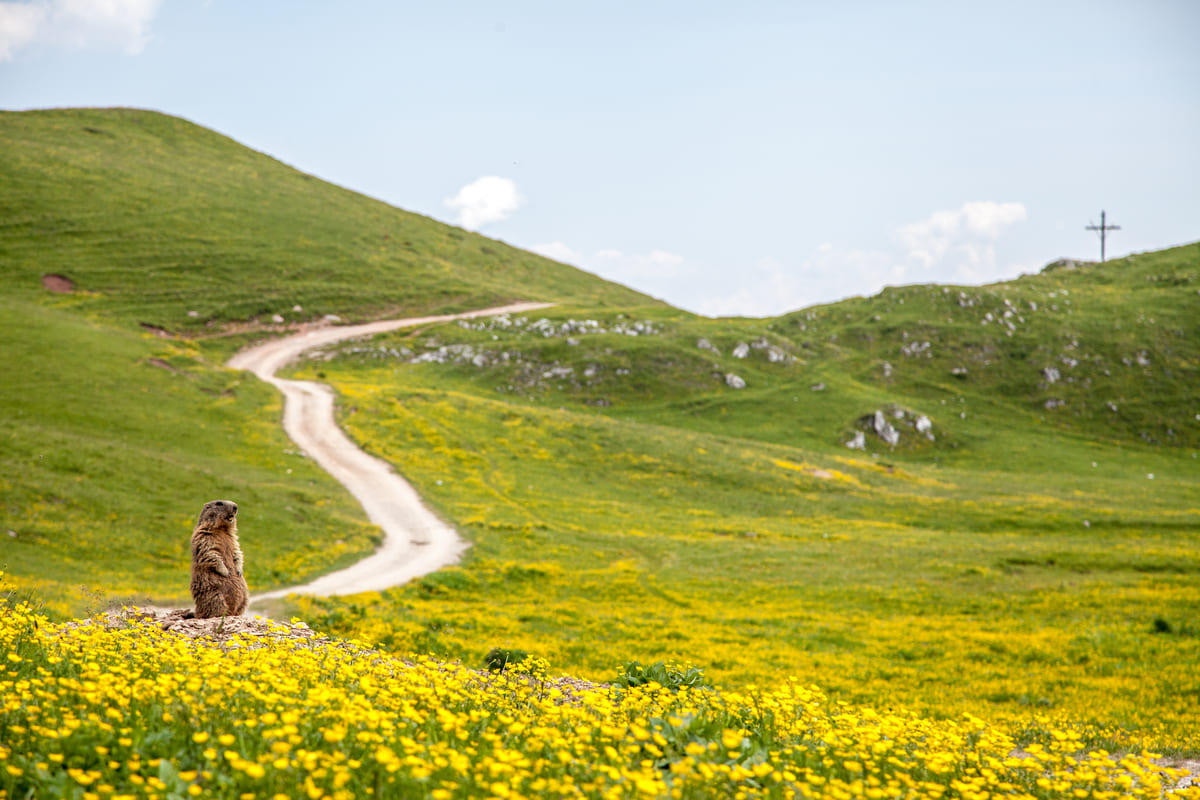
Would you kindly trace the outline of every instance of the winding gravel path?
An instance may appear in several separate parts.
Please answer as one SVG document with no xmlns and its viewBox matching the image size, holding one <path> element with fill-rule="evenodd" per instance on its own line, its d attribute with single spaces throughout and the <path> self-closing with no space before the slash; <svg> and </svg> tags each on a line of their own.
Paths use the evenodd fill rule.
<svg viewBox="0 0 1200 800">
<path fill-rule="evenodd" d="M 325 575 L 303 585 L 280 589 L 252 596 L 251 604 L 289 594 L 330 596 L 388 589 L 456 562 L 467 546 L 454 530 L 429 510 L 409 483 L 391 469 L 391 465 L 360 450 L 335 424 L 333 392 L 327 386 L 315 382 L 287 380 L 275 377 L 275 372 L 308 350 L 357 337 L 433 323 L 537 310 L 552 305 L 544 303 L 521 303 L 456 314 L 380 321 L 362 324 L 321 328 L 263 343 L 239 352 L 227 363 L 230 368 L 248 370 L 278 388 L 285 397 L 283 428 L 298 446 L 358 498 L 371 521 L 383 528 L 384 542 L 375 553 L 349 567 Z"/>
</svg>

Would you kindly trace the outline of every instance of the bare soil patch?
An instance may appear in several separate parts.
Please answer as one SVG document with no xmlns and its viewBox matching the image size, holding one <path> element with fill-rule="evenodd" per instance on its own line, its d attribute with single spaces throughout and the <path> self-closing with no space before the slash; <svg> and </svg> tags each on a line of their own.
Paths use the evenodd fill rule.
<svg viewBox="0 0 1200 800">
<path fill-rule="evenodd" d="M 65 276 L 57 274 L 46 274 L 41 277 L 42 286 L 51 292 L 68 294 L 73 293 L 75 289 L 75 285 L 74 281 Z"/>
</svg>

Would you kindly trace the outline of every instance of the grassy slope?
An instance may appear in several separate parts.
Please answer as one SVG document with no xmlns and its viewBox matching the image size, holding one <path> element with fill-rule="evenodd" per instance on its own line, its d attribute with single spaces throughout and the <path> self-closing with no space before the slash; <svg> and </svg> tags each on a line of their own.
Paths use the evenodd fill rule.
<svg viewBox="0 0 1200 800">
<path fill-rule="evenodd" d="M 609 328 L 649 319 L 658 333 L 553 335 L 448 326 L 383 338 L 373 351 L 318 365 L 344 392 L 343 421 L 359 439 L 397 464 L 475 543 L 469 563 L 364 604 L 359 598 L 307 605 L 330 625 L 406 648 L 476 657 L 493 644 L 519 645 L 551 656 L 556 667 L 604 675 L 625 658 L 683 657 L 708 666 L 724 681 L 769 680 L 780 672 L 810 676 L 848 698 L 1020 717 L 1038 709 L 1140 728 L 1156 741 L 1196 749 L 1199 733 L 1177 714 L 1197 696 L 1197 485 L 1190 387 L 1197 384 L 1196 246 L 977 290 L 911 287 L 767 321 L 700 320 L 589 276 L 326 185 L 190 124 L 141 111 L 71 111 L 0 115 L 0 166 L 9 191 L 0 200 L 0 283 L 10 315 L 42 333 L 26 338 L 16 326 L 0 341 L 20 377 L 2 393 L 5 501 L 0 563 L 43 598 L 68 598 L 74 581 L 99 576 L 118 593 L 183 589 L 182 543 L 199 501 L 227 493 L 258 514 L 250 576 L 263 586 L 314 569 L 313 543 L 343 537 L 347 557 L 369 538 L 342 491 L 287 452 L 271 394 L 216 366 L 245 335 L 189 342 L 136 332 L 138 321 L 199 337 L 235 331 L 277 312 L 291 321 L 331 312 L 351 319 L 393 311 L 444 310 L 520 297 L 572 300 L 557 317 L 597 317 Z M 930 415 L 938 440 L 856 454 L 843 446 L 861 416 L 891 403 Z M 433 350 L 451 342 L 511 357 L 484 368 L 463 363 L 410 367 L 384 350 Z M 1032 307 L 1011 337 L 982 315 L 1003 316 L 1003 298 Z M 37 283 L 45 272 L 68 274 L 84 292 L 50 297 Z M 761 338 L 795 360 L 770 361 L 764 348 L 734 359 L 733 346 Z M 1042 387 L 1039 370 L 1054 363 L 1069 380 Z M 931 349 L 906 357 L 900 347 L 928 340 Z M 136 558 L 105 545 L 125 536 Z M 727 387 L 728 372 L 747 379 L 746 390 Z M 1150 634 L 1155 617 L 1171 625 L 1171 634 Z M 289 468 L 309 485 L 297 494 Z M 721 353 L 696 348 L 701 336 Z M 52 367 L 47 352 L 69 353 Z"/>
<path fill-rule="evenodd" d="M 182 602 L 187 594 L 187 539 L 199 507 L 221 495 L 240 501 L 250 583 L 255 589 L 286 584 L 370 551 L 377 533 L 342 487 L 298 456 L 278 426 L 279 404 L 273 391 L 221 367 L 224 358 L 277 313 L 299 323 L 333 312 L 348 318 L 482 306 L 508 299 L 578 297 L 594 304 L 655 302 L 596 277 L 329 185 L 187 121 L 149 112 L 114 109 L 0 113 L 0 304 L 7 322 L 0 333 L 0 353 L 8 376 L 0 390 L 0 568 L 63 613 L 134 596 Z M 77 284 L 75 294 L 50 294 L 40 284 L 44 274 L 65 274 Z M 163 340 L 139 328 L 141 322 L 180 335 Z"/>
<path fill-rule="evenodd" d="M 41 274 L 58 273 L 72 278 L 83 292 L 75 298 L 75 308 L 126 321 L 145 322 L 174 331 L 197 334 L 213 323 L 267 320 L 276 312 L 291 321 L 334 313 L 351 319 L 406 312 L 472 308 L 514 299 L 558 300 L 567 297 L 597 305 L 654 303 L 651 299 L 583 272 L 320 181 L 200 126 L 161 114 L 123 109 L 0 112 L 0 262 L 0 292 L 37 298 Z"/>
<path fill-rule="evenodd" d="M 670 310 L 606 311 L 564 308 L 543 314 L 553 325 L 485 322 L 390 335 L 299 371 L 322 373 L 343 392 L 342 420 L 358 440 L 394 463 L 475 543 L 467 566 L 373 599 L 305 603 L 305 613 L 378 641 L 478 660 L 491 645 L 517 646 L 546 655 L 558 666 L 601 678 L 620 657 L 685 659 L 704 665 L 724 682 L 765 681 L 782 672 L 805 674 L 848 699 L 1022 718 L 1046 711 L 1131 727 L 1196 748 L 1200 732 L 1177 715 L 1200 690 L 1190 665 L 1200 656 L 1198 574 L 1200 488 L 1192 405 L 1200 340 L 1191 308 L 1200 249 L 1194 245 L 1083 271 L 1055 273 L 970 291 L 915 286 L 769 321 L 701 320 Z M 844 448 L 858 417 L 890 404 L 929 413 L 938 440 L 891 449 L 873 439 L 869 455 Z M 1027 301 L 1050 304 L 1011 336 L 979 321 L 994 303 Z M 735 359 L 733 347 L 762 337 L 798 360 L 770 362 L 765 347 Z M 1153 285 L 1131 310 L 1104 299 L 1144 284 Z M 1040 386 L 1040 370 L 1054 362 L 1069 380 Z M 931 341 L 931 357 L 902 355 L 908 341 Z M 1108 396 L 1139 412 L 1126 418 L 1099 404 Z M 1128 340 L 1103 334 L 1128 319 L 1137 324 Z M 608 333 L 586 332 L 567 322 L 591 317 Z M 1127 367 L 1120 358 L 1144 352 L 1151 366 Z M 409 364 L 423 353 L 443 353 L 446 363 Z M 745 390 L 724 384 L 730 371 L 747 379 Z M 1156 618 L 1172 626 L 1169 636 L 1152 632 Z M 1043 405 L 1050 395 L 1068 402 L 1050 412 Z M 699 337 L 713 342 L 721 354 L 696 348 Z"/>
</svg>

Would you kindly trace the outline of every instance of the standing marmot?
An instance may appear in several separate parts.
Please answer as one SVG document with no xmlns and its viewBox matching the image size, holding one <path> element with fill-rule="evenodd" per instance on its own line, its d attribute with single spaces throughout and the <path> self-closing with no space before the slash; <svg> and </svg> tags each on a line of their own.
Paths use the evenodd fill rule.
<svg viewBox="0 0 1200 800">
<path fill-rule="evenodd" d="M 248 588 L 243 573 L 243 557 L 238 541 L 236 520 L 237 504 L 231 501 L 218 500 L 209 502 L 203 507 L 191 538 L 192 563 L 191 568 L 191 592 L 196 606 L 189 616 L 195 618 L 210 618 L 241 615 L 245 611 L 248 601 Z"/>
</svg>

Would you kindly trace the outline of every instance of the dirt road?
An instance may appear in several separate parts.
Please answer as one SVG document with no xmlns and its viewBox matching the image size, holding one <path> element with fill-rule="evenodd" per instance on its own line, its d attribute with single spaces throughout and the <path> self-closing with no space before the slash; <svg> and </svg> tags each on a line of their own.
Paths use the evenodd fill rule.
<svg viewBox="0 0 1200 800">
<path fill-rule="evenodd" d="M 321 328 L 270 341 L 239 352 L 227 363 L 231 368 L 248 370 L 278 388 L 285 396 L 284 429 L 303 451 L 340 482 L 359 500 L 371 521 L 383 528 L 384 542 L 374 554 L 351 566 L 304 584 L 252 596 L 251 604 L 293 593 L 325 596 L 384 590 L 456 562 L 468 545 L 424 505 L 411 485 L 392 470 L 390 465 L 361 451 L 335 424 L 333 392 L 325 385 L 312 382 L 287 380 L 275 377 L 275 372 L 307 350 L 357 337 L 438 322 L 528 311 L 548 307 L 545 303 L 523 303 L 456 314 L 381 321 L 364 324 Z"/>
</svg>

